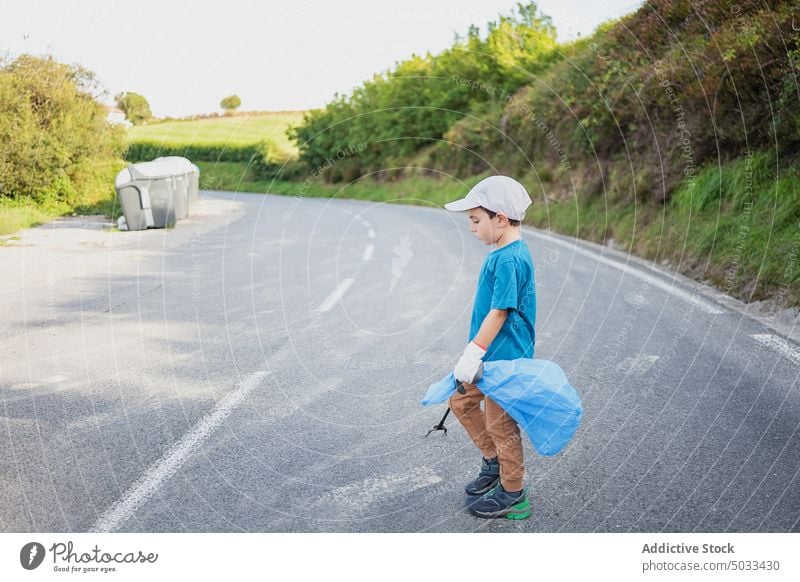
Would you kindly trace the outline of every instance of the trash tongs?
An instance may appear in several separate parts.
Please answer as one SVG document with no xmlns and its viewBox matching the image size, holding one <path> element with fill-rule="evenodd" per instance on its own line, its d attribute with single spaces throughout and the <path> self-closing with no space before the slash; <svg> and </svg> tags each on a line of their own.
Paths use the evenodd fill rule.
<svg viewBox="0 0 800 582">
<path fill-rule="evenodd" d="M 439 431 L 443 431 L 446 436 L 447 432 L 447 428 L 443 425 L 451 410 L 449 406 L 438 424 L 434 425 L 426 434 L 425 437 L 429 436 L 432 432 Z M 456 380 L 456 390 L 461 394 L 466 394 L 466 389 L 460 381 Z M 476 381 L 482 377 L 483 367 L 482 361 L 480 367 L 474 381 Z"/>
</svg>

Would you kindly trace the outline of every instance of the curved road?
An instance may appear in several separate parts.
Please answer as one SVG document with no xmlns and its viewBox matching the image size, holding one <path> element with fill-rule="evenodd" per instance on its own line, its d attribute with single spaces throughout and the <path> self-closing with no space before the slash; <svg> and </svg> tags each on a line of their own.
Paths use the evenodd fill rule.
<svg viewBox="0 0 800 582">
<path fill-rule="evenodd" d="M 440 209 L 353 201 L 205 192 L 192 217 L 171 230 L 119 233 L 78 218 L 23 231 L 18 242 L 0 249 L 2 320 L 0 327 L 0 531 L 118 531 L 163 532 L 275 531 L 800 532 L 800 395 L 797 388 L 800 347 L 730 306 L 733 302 L 662 270 L 593 245 L 524 228 L 536 268 L 538 304 L 536 355 L 559 362 L 583 399 L 585 420 L 568 449 L 554 458 L 539 458 L 526 440 L 526 479 L 534 512 L 525 522 L 479 520 L 466 513 L 461 488 L 477 469 L 481 457 L 451 416 L 448 435 L 423 436 L 440 417 L 444 408 L 424 409 L 418 403 L 428 386 L 449 372 L 465 344 L 477 273 L 488 248 L 470 235 L 466 219 Z"/>
</svg>

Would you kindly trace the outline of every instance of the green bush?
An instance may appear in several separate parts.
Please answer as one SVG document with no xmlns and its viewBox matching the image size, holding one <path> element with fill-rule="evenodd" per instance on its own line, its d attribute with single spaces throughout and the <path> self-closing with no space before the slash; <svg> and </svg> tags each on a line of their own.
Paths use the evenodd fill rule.
<svg viewBox="0 0 800 582">
<path fill-rule="evenodd" d="M 530 81 L 545 67 L 555 48 L 555 30 L 549 17 L 539 15 L 536 3 L 518 4 L 516 11 L 489 24 L 488 33 L 482 38 L 477 27 L 471 26 L 466 36 L 457 37 L 452 47 L 437 55 L 414 55 L 385 73 L 377 75 L 354 90 L 350 97 L 338 95 L 323 109 L 307 113 L 301 125 L 293 129 L 290 135 L 297 142 L 301 159 L 310 170 L 323 167 L 341 151 L 358 150 L 358 154 L 331 168 L 326 174 L 332 180 L 341 179 L 390 166 L 442 139 L 445 133 L 474 107 L 492 101 L 503 100 L 521 86 Z"/>
<path fill-rule="evenodd" d="M 262 154 L 259 146 L 253 145 L 215 144 L 217 145 L 196 144 L 183 145 L 145 141 L 131 142 L 125 153 L 125 159 L 130 162 L 147 161 L 160 157 L 169 156 L 181 156 L 193 161 L 197 160 L 223 162 L 249 162 Z"/>
<path fill-rule="evenodd" d="M 431 157 L 437 169 L 459 171 L 471 169 L 462 162 L 465 146 L 485 156 L 484 167 L 510 167 L 522 175 L 533 161 L 578 166 L 596 159 L 599 165 L 620 157 L 630 160 L 630 176 L 616 174 L 628 182 L 627 195 L 650 201 L 664 202 L 684 179 L 697 175 L 700 167 L 710 162 L 722 163 L 745 155 L 749 151 L 774 147 L 781 158 L 792 154 L 800 143 L 797 74 L 800 69 L 800 36 L 793 31 L 793 7 L 790 1 L 748 1 L 723 6 L 710 0 L 692 3 L 676 0 L 647 1 L 638 11 L 598 28 L 592 37 L 563 45 L 536 79 L 516 92 L 501 113 L 500 131 L 482 131 L 475 119 L 461 119 L 445 134 L 451 143 L 439 145 Z M 498 117 L 491 109 L 477 115 L 489 125 Z M 595 195 L 609 188 L 622 192 L 626 184 L 608 184 Z"/>
<path fill-rule="evenodd" d="M 796 3 L 788 0 L 742 0 L 732 4 L 713 0 L 648 0 L 637 10 L 619 20 L 601 25 L 591 37 L 556 46 L 549 19 L 537 14 L 536 4 L 519 5 L 515 13 L 491 24 L 484 39 L 475 27 L 439 55 L 414 56 L 357 88 L 349 97 L 338 96 L 322 110 L 310 112 L 292 134 L 300 149 L 300 158 L 310 169 L 320 167 L 339 150 L 361 143 L 364 151 L 346 163 L 349 172 L 364 173 L 408 164 L 423 152 L 435 170 L 467 174 L 501 170 L 524 176 L 536 162 L 567 168 L 595 159 L 602 163 L 621 157 L 631 160 L 629 173 L 615 175 L 625 181 L 616 190 L 649 202 L 664 203 L 677 186 L 709 162 L 724 163 L 753 151 L 775 147 L 779 157 L 794 153 L 800 145 L 800 115 L 797 78 L 800 71 L 800 36 L 796 31 Z M 334 180 L 345 167 L 327 173 Z M 607 184 L 591 193 L 600 194 L 613 185 Z"/>
<path fill-rule="evenodd" d="M 92 95 L 98 92 L 93 75 L 81 67 L 59 63 L 52 59 L 22 55 L 9 62 L 0 62 L 0 174 L 0 196 L 13 199 L 29 199 L 38 204 L 50 206 L 72 206 L 86 200 L 112 194 L 114 161 L 120 158 L 124 145 L 124 129 L 107 124 L 107 111 Z"/>
</svg>

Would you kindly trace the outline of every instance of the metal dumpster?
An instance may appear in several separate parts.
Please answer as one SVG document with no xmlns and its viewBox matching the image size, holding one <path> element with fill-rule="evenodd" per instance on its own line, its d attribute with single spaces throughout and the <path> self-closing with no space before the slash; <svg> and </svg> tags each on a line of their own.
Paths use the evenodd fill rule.
<svg viewBox="0 0 800 582">
<path fill-rule="evenodd" d="M 176 221 L 187 216 L 189 179 L 185 164 L 176 160 L 162 159 L 149 162 L 131 164 L 116 176 L 115 186 L 129 230 L 141 230 L 147 228 L 162 228 L 174 225 Z"/>
<path fill-rule="evenodd" d="M 115 179 L 116 194 L 124 215 L 128 230 L 143 230 L 149 227 L 153 227 L 155 223 L 153 218 L 148 189 L 144 186 L 134 181 L 128 167 L 119 172 Z"/>
<path fill-rule="evenodd" d="M 191 212 L 191 205 L 198 200 L 199 192 L 199 168 L 185 157 L 175 156 L 158 157 L 155 161 L 168 161 L 174 163 L 176 170 L 180 168 L 185 175 L 187 180 L 187 185 L 186 192 L 188 203 L 188 212 Z"/>
</svg>

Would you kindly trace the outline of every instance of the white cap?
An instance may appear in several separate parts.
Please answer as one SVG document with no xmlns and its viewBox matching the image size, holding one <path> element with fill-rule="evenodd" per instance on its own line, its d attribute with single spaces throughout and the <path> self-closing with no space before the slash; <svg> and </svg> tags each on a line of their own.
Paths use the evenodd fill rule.
<svg viewBox="0 0 800 582">
<path fill-rule="evenodd" d="M 530 196 L 522 184 L 510 177 L 497 175 L 488 177 L 482 180 L 471 189 L 464 198 L 445 204 L 445 209 L 453 211 L 463 211 L 475 208 L 480 206 L 493 212 L 505 214 L 509 219 L 522 220 L 527 208 L 531 203 Z"/>
</svg>

